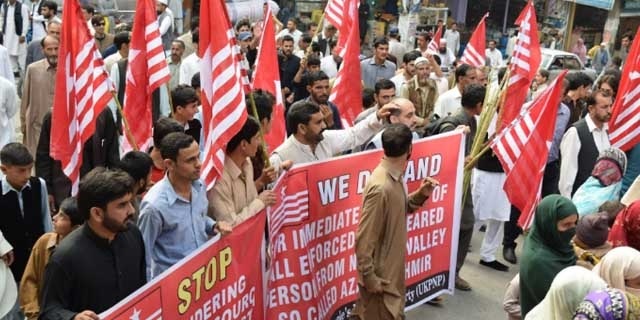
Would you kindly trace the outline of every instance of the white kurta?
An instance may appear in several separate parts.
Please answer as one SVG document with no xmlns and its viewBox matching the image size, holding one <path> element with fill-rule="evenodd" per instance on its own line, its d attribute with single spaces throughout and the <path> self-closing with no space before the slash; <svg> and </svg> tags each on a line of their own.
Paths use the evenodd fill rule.
<svg viewBox="0 0 640 320">
<path fill-rule="evenodd" d="M 2 77 L 10 81 L 11 83 L 15 83 L 15 79 L 13 71 L 11 66 L 11 62 L 8 51 L 4 46 L 0 45 L 0 77 Z"/>
<path fill-rule="evenodd" d="M 18 108 L 18 104 L 16 91 L 14 83 L 1 77 L 0 78 L 0 149 L 9 143 L 15 141 L 15 134 L 16 132 L 12 118 L 17 114 Z"/>
<path fill-rule="evenodd" d="M 26 55 L 26 41 L 22 43 L 19 42 L 19 35 L 16 34 L 16 27 L 14 21 L 14 14 L 16 5 L 7 5 L 7 18 L 5 30 L 4 35 L 4 40 L 3 44 L 8 50 L 10 56 L 15 56 Z M 21 8 L 23 20 L 23 29 L 22 35 L 25 36 L 29 29 L 29 13 L 27 5 L 22 5 Z M 0 12 L 0 17 L 4 17 L 3 8 Z"/>
</svg>

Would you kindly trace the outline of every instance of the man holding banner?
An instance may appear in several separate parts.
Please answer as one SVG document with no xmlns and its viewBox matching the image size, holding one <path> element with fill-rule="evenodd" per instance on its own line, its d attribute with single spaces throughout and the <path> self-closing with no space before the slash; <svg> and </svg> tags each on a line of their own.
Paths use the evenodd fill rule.
<svg viewBox="0 0 640 320">
<path fill-rule="evenodd" d="M 359 297 L 351 314 L 360 319 L 397 319 L 404 316 L 405 296 L 405 262 L 406 250 L 399 248 L 406 248 L 407 234 L 406 213 L 415 211 L 422 206 L 438 183 L 435 179 L 428 177 L 422 182 L 418 190 L 407 196 L 407 187 L 402 177 L 411 155 L 413 137 L 410 128 L 403 124 L 392 124 L 382 133 L 382 143 L 384 151 L 384 157 L 367 182 L 363 196 L 362 213 L 356 236 L 356 250 L 359 292 Z"/>
</svg>

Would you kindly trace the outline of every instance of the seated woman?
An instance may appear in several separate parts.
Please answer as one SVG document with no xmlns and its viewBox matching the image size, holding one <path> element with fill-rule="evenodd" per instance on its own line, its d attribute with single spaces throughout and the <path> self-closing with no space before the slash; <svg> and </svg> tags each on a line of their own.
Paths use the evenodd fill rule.
<svg viewBox="0 0 640 320">
<path fill-rule="evenodd" d="M 640 201 L 635 201 L 626 208 L 621 211 L 617 216 L 613 225 L 610 231 L 608 241 L 615 247 L 628 246 L 640 251 Z"/>
<path fill-rule="evenodd" d="M 590 292 L 597 290 L 606 289 L 607 283 L 595 274 L 584 268 L 576 266 L 572 266 L 565 269 L 558 273 L 552 283 L 550 288 L 543 301 L 541 302 L 526 315 L 525 320 L 560 320 L 571 319 L 575 311 L 586 295 Z"/>
<path fill-rule="evenodd" d="M 577 265 L 584 267 L 590 270 L 612 249 L 612 245 L 607 240 L 609 232 L 608 217 L 605 213 L 596 213 L 598 214 L 588 215 L 580 218 L 576 228 L 576 235 L 572 242 L 577 259 Z"/>
<path fill-rule="evenodd" d="M 640 297 L 623 291 L 619 289 L 610 288 L 602 290 L 599 290 L 589 293 L 579 305 L 574 314 L 573 320 L 617 320 L 636 319 L 640 318 Z"/>
<path fill-rule="evenodd" d="M 617 148 L 609 148 L 601 153 L 595 164 L 590 177 L 580 186 L 573 196 L 573 201 L 577 208 L 580 215 L 581 216 L 598 212 L 598 207 L 605 202 L 620 199 L 620 191 L 622 187 L 622 178 L 625 172 L 627 160 L 624 152 Z"/>
<path fill-rule="evenodd" d="M 610 251 L 592 271 L 607 282 L 610 287 L 620 289 L 632 294 L 640 296 L 640 251 L 629 247 L 618 247 Z"/>
<path fill-rule="evenodd" d="M 575 229 L 578 218 L 577 208 L 568 198 L 555 194 L 548 196 L 541 200 L 536 209 L 533 225 L 525 241 L 520 268 L 520 295 L 522 316 L 524 316 L 545 297 L 553 279 L 560 271 L 567 267 L 575 265 L 576 257 L 571 244 L 571 240 L 575 234 Z"/>
</svg>

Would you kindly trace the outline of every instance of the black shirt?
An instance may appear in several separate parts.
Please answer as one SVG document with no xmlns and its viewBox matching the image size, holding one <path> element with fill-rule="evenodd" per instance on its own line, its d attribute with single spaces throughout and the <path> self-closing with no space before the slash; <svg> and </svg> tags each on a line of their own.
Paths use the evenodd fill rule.
<svg viewBox="0 0 640 320">
<path fill-rule="evenodd" d="M 300 58 L 292 54 L 292 55 L 286 58 L 283 54 L 279 54 L 278 56 L 279 70 L 281 85 L 282 88 L 288 87 L 292 93 L 294 89 L 293 84 L 293 80 L 300 67 Z"/>
<path fill-rule="evenodd" d="M 105 311 L 145 284 L 146 276 L 145 254 L 143 241 L 140 231 L 135 225 L 131 225 L 127 231 L 118 233 L 114 240 L 110 242 L 96 235 L 86 223 L 64 238 L 56 249 L 46 267 L 41 299 L 41 314 L 39 319 L 64 320 L 72 319 L 77 313 L 88 310 L 98 313 Z"/>
</svg>

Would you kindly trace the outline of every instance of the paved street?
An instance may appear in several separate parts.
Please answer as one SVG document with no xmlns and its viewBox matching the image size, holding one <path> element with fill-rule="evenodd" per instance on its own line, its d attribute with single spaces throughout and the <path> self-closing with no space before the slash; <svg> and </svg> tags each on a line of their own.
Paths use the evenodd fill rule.
<svg viewBox="0 0 640 320">
<path fill-rule="evenodd" d="M 436 320 L 481 319 L 493 320 L 506 319 L 506 314 L 502 308 L 502 301 L 506 285 L 515 275 L 519 271 L 519 266 L 507 263 L 510 267 L 509 272 L 501 272 L 479 265 L 479 251 L 484 234 L 476 230 L 472 242 L 472 251 L 468 255 L 464 266 L 461 272 L 462 277 L 470 283 L 473 288 L 471 292 L 456 291 L 454 296 L 444 295 L 445 300 L 441 307 L 436 307 L 429 305 L 423 305 L 407 313 L 407 320 L 413 320 L 423 319 Z M 500 246 L 497 257 L 499 261 L 506 263 L 502 258 L 502 247 Z M 519 258 L 523 239 L 518 239 L 518 247 L 517 254 Z"/>
</svg>

